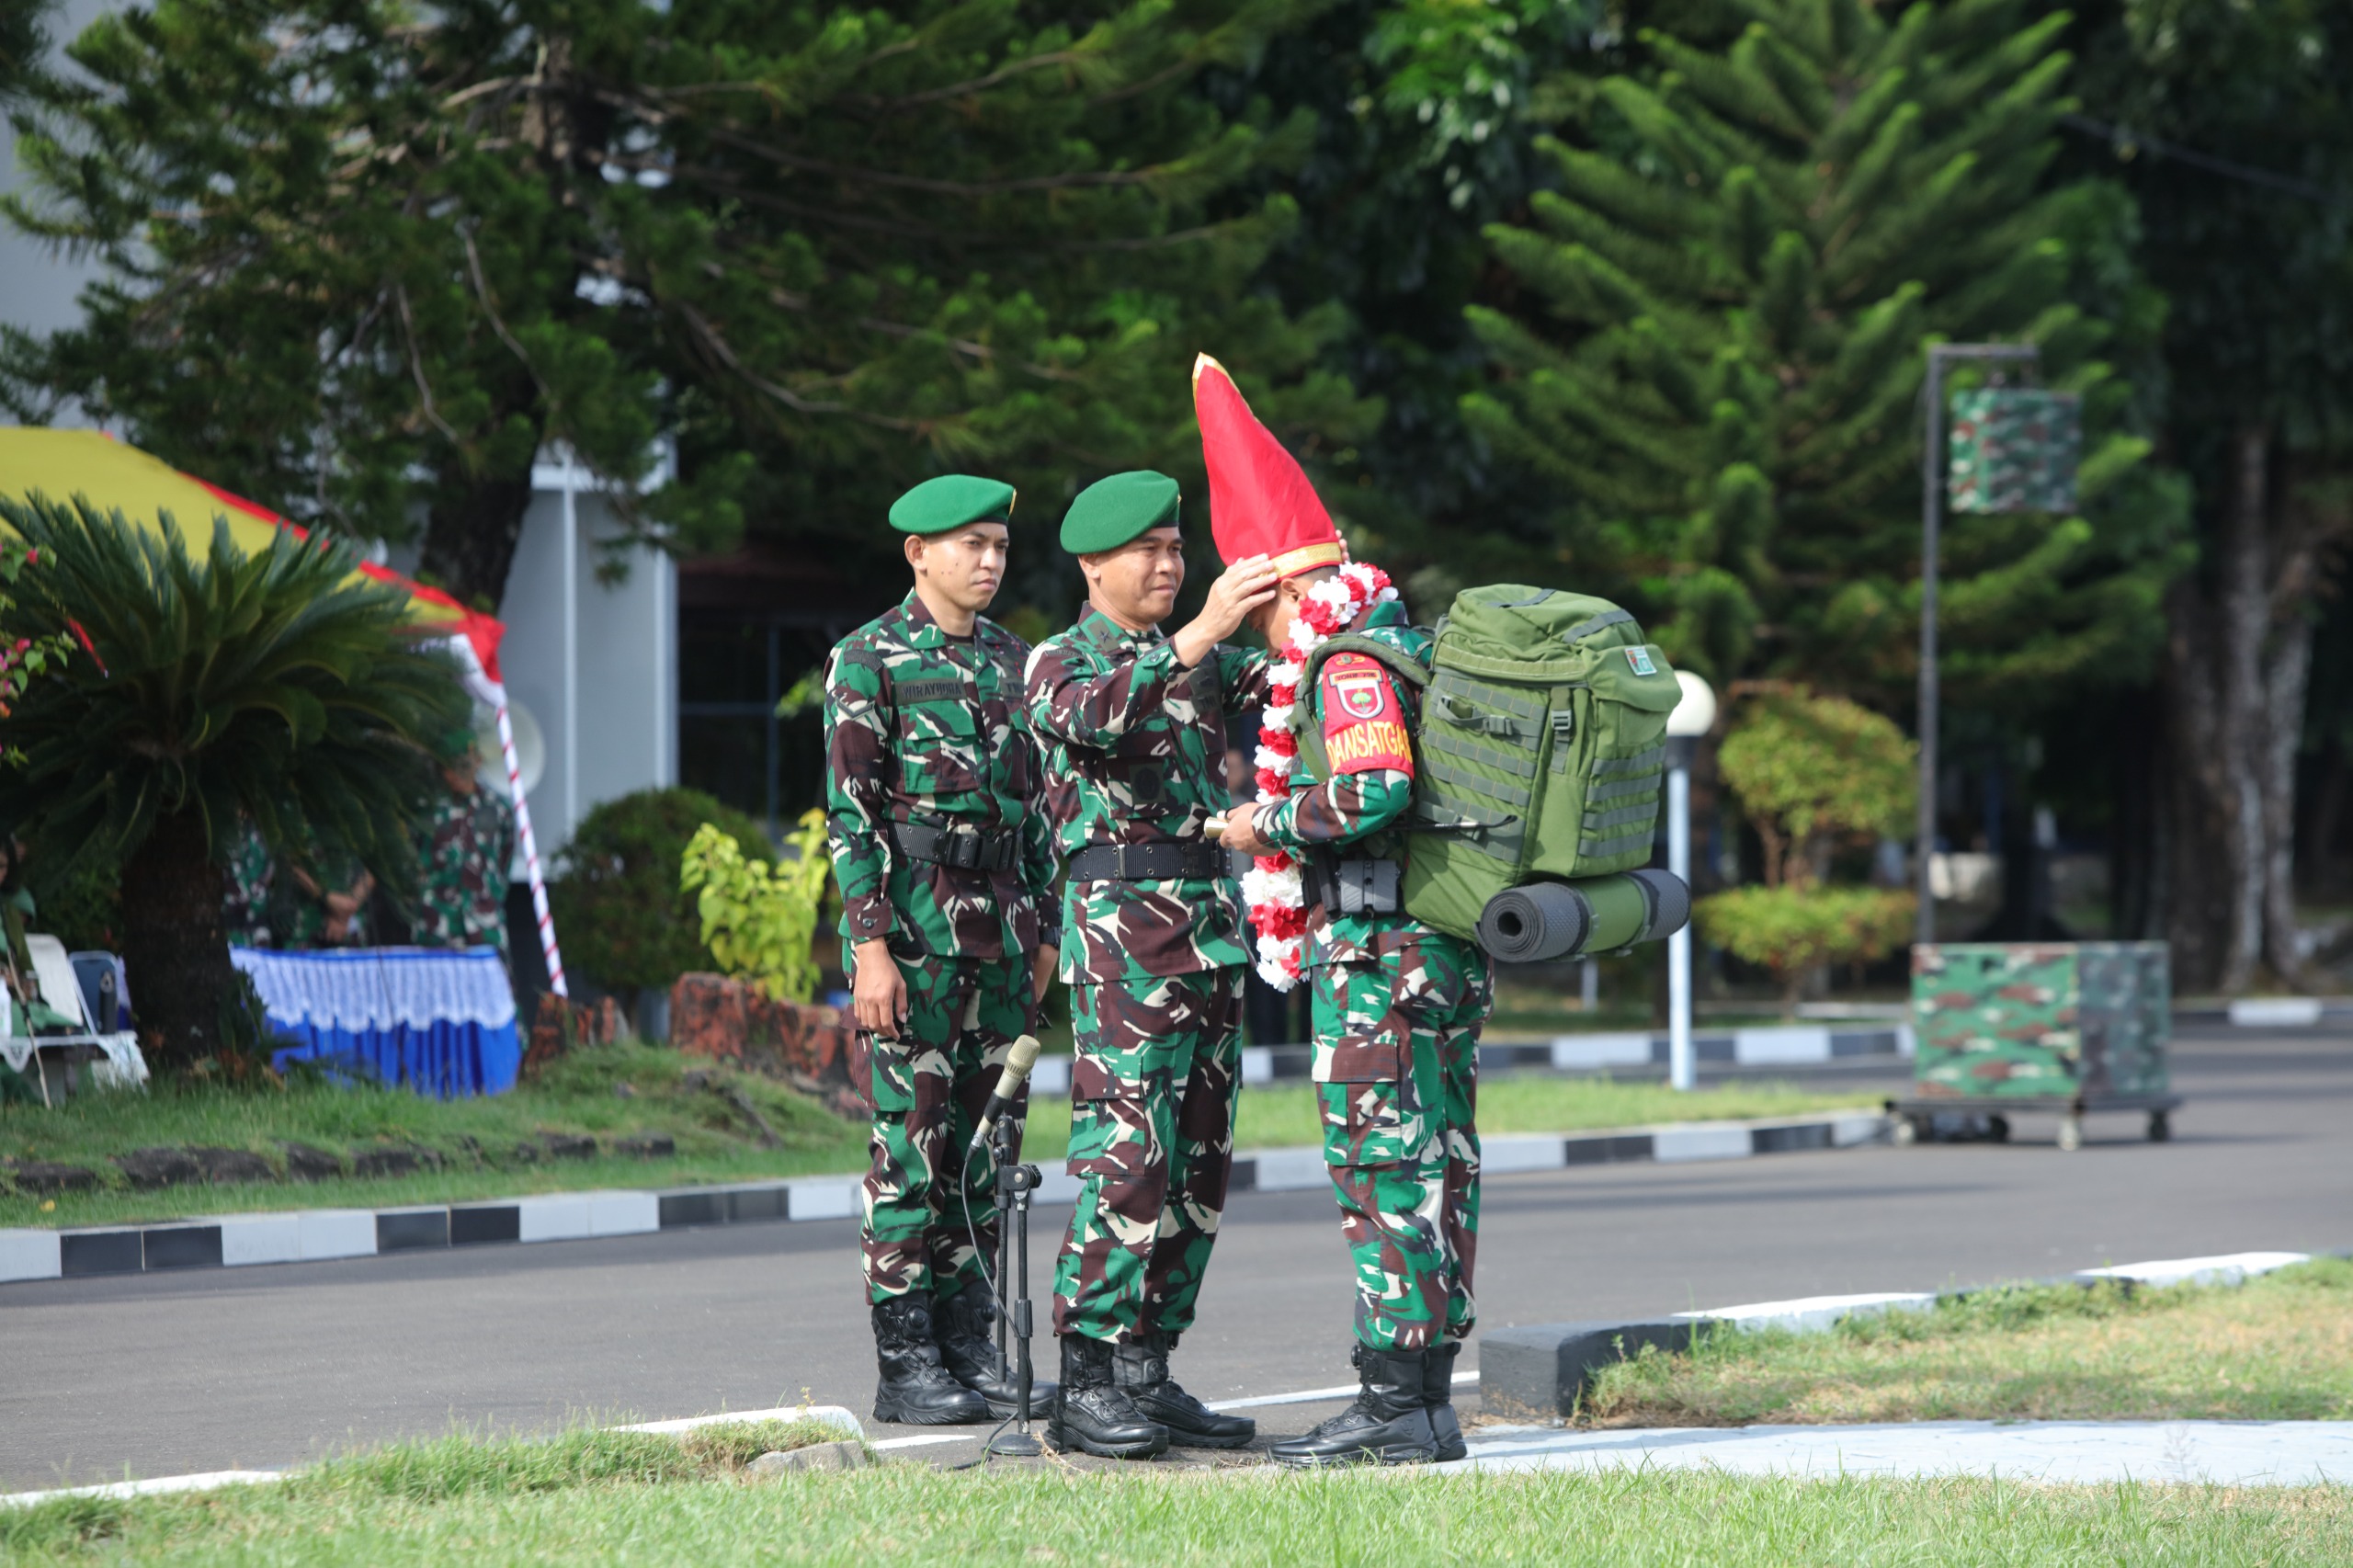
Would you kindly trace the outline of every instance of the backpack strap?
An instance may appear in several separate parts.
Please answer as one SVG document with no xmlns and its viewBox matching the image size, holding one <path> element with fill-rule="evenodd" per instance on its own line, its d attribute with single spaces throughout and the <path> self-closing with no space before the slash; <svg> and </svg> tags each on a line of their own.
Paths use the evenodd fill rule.
<svg viewBox="0 0 2353 1568">
<path fill-rule="evenodd" d="M 1381 639 L 1366 633 L 1340 633 L 1326 639 L 1310 655 L 1301 679 L 1302 696 L 1313 686 L 1324 663 L 1334 654 L 1350 652 L 1361 653 L 1372 657 L 1416 689 L 1427 687 L 1431 679 L 1431 668 L 1421 660 Z"/>
</svg>

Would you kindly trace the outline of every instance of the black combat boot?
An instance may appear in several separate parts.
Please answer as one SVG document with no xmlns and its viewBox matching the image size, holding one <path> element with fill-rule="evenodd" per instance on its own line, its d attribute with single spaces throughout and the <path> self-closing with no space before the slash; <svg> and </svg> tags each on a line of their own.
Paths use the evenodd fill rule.
<svg viewBox="0 0 2353 1568">
<path fill-rule="evenodd" d="M 990 1418 L 985 1399 L 963 1386 L 944 1369 L 934 1336 L 931 1305 L 926 1294 L 911 1293 L 873 1304 L 870 1310 L 881 1373 L 873 1415 L 880 1422 L 929 1425 L 981 1423 Z"/>
<path fill-rule="evenodd" d="M 1044 1435 L 1048 1446 L 1058 1450 L 1074 1448 L 1103 1458 L 1147 1459 L 1164 1452 L 1169 1445 L 1169 1429 L 1140 1413 L 1128 1396 L 1113 1384 L 1113 1346 L 1073 1332 L 1061 1335 L 1062 1383 Z"/>
<path fill-rule="evenodd" d="M 942 1364 L 958 1383 L 983 1398 L 993 1416 L 1003 1418 L 1017 1415 L 1018 1391 L 1017 1375 L 997 1349 L 993 1335 L 998 1310 L 986 1286 L 974 1280 L 955 1294 L 934 1302 L 934 1331 Z M 1033 1369 L 1029 1408 L 1033 1415 L 1045 1416 L 1057 1392 L 1055 1383 L 1036 1380 Z"/>
<path fill-rule="evenodd" d="M 1467 1458 L 1467 1447 L 1450 1401 L 1455 1362 L 1462 1347 L 1461 1341 L 1444 1341 L 1429 1347 L 1425 1363 L 1424 1403 L 1432 1425 L 1438 1461 L 1444 1462 Z"/>
<path fill-rule="evenodd" d="M 1358 1463 L 1395 1464 L 1433 1461 L 1438 1448 L 1425 1399 L 1427 1351 L 1377 1351 L 1358 1346 L 1353 1356 L 1360 1374 L 1360 1392 L 1350 1407 L 1301 1437 L 1272 1444 L 1271 1453 L 1278 1462 L 1293 1468 Z"/>
<path fill-rule="evenodd" d="M 1176 1344 L 1176 1336 L 1152 1333 L 1112 1346 L 1114 1382 L 1143 1417 L 1166 1426 L 1172 1445 L 1212 1449 L 1236 1449 L 1247 1446 L 1257 1433 L 1255 1420 L 1213 1413 L 1170 1378 L 1168 1358 Z"/>
</svg>

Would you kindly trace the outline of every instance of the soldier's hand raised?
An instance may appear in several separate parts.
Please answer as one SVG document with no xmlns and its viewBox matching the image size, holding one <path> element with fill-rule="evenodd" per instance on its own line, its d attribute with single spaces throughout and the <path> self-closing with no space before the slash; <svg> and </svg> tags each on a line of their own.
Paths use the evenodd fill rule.
<svg viewBox="0 0 2353 1568">
<path fill-rule="evenodd" d="M 1254 556 L 1236 561 L 1211 585 L 1202 612 L 1174 637 L 1179 660 L 1189 667 L 1199 664 L 1219 642 L 1233 634 L 1249 614 L 1271 601 L 1279 590 L 1280 579 L 1267 557 Z"/>
</svg>

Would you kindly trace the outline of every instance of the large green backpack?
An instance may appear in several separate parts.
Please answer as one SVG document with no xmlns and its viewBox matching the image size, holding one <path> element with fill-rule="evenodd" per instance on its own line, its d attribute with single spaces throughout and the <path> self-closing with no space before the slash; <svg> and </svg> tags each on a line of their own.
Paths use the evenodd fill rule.
<svg viewBox="0 0 2353 1568">
<path fill-rule="evenodd" d="M 1407 915 L 1438 929 L 1471 939 L 1491 898 L 1526 883 L 1600 878 L 1643 867 L 1649 859 L 1662 800 L 1666 717 L 1682 697 L 1674 671 L 1628 611 L 1600 597 L 1503 584 L 1462 591 L 1438 623 L 1428 667 L 1382 639 L 1360 633 L 1328 638 L 1310 658 L 1302 689 L 1330 655 L 1351 651 L 1370 654 L 1421 690 L 1414 733 L 1416 785 L 1405 837 L 1403 903 Z M 1304 728 L 1309 764 L 1320 778 L 1327 771 L 1316 727 Z"/>
</svg>

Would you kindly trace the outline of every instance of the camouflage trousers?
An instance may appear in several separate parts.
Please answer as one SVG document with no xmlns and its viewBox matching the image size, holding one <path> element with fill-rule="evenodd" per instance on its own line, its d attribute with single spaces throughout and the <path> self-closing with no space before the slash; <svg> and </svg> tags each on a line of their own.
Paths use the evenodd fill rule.
<svg viewBox="0 0 2353 1568">
<path fill-rule="evenodd" d="M 1030 968 L 1027 957 L 989 960 L 922 956 L 897 960 L 908 993 L 908 1016 L 896 1040 L 868 1038 L 862 1088 L 871 1110 L 870 1167 L 862 1186 L 862 1265 L 870 1302 L 918 1291 L 947 1297 L 983 1277 L 998 1244 L 993 1162 L 987 1151 L 967 1157 L 967 1146 L 1013 1042 L 1034 1020 Z"/>
<path fill-rule="evenodd" d="M 1169 977 L 1142 977 L 1074 986 L 1074 1106 L 1068 1171 L 1083 1184 L 1055 1271 L 1054 1332 L 1123 1343 L 1145 1333 L 1178 1334 L 1189 1327 L 1227 1194 L 1239 1074 L 1239 1030 L 1244 970 L 1232 966 Z"/>
<path fill-rule="evenodd" d="M 1368 1348 L 1414 1350 L 1468 1335 L 1476 1318 L 1472 1290 L 1479 1201 L 1480 1144 L 1475 1123 L 1477 1037 L 1492 1001 L 1487 959 L 1471 943 L 1425 932 L 1371 962 L 1335 964 L 1313 969 L 1313 1072 L 1324 1131 L 1324 1150 L 1356 1276 L 1358 1337 Z"/>
</svg>

